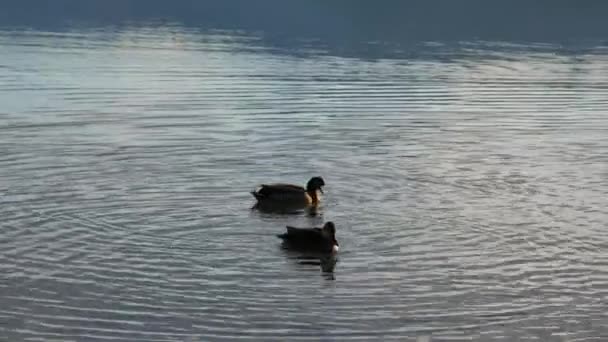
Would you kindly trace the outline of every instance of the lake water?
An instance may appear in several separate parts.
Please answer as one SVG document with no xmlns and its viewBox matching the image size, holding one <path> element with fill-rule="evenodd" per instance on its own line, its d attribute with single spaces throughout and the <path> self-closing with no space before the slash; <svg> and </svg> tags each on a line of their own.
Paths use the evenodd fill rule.
<svg viewBox="0 0 608 342">
<path fill-rule="evenodd" d="M 250 27 L 199 27 L 174 21 L 21 25 L 12 21 L 0 29 L 0 340 L 13 341 L 216 341 L 224 340 L 447 341 L 603 341 L 608 337 L 608 47 L 594 37 L 573 42 L 457 39 L 366 40 L 350 41 L 289 32 L 287 36 Z M 328 183 L 318 214 L 279 215 L 249 210 L 255 202 L 249 192 L 261 182 L 303 183 L 319 174 Z M 328 220 L 335 222 L 341 251 L 333 273 L 323 273 L 318 265 L 302 264 L 296 255 L 283 251 L 276 236 L 286 225 L 317 226 Z"/>
</svg>

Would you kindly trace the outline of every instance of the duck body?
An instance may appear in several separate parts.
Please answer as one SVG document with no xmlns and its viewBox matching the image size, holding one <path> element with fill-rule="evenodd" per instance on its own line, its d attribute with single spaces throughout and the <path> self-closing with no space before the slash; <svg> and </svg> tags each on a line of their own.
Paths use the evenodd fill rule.
<svg viewBox="0 0 608 342">
<path fill-rule="evenodd" d="M 299 250 L 326 253 L 334 253 L 338 251 L 339 245 L 335 237 L 335 226 L 332 222 L 328 222 L 321 228 L 299 228 L 288 226 L 286 227 L 287 233 L 276 235 L 283 240 L 287 247 Z"/>
<path fill-rule="evenodd" d="M 299 204 L 303 206 L 313 205 L 313 197 L 317 194 L 309 194 L 304 187 L 290 184 L 284 184 L 278 183 L 276 184 L 263 184 L 255 191 L 252 194 L 258 202 L 284 202 L 287 204 Z"/>
<path fill-rule="evenodd" d="M 256 198 L 259 205 L 266 206 L 272 206 L 279 207 L 283 206 L 288 207 L 306 207 L 319 205 L 319 198 L 317 191 L 322 191 L 322 188 L 325 184 L 321 177 L 313 177 L 308 183 L 306 188 L 298 185 L 280 183 L 270 184 L 261 184 L 256 190 L 250 193 Z"/>
</svg>

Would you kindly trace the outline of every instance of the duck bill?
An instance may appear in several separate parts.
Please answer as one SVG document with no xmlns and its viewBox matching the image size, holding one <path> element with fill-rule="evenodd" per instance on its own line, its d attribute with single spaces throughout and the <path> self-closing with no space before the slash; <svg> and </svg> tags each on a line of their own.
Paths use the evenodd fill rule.
<svg viewBox="0 0 608 342">
<path fill-rule="evenodd" d="M 324 192 L 322 188 L 320 186 L 319 188 L 319 192 L 320 190 L 321 194 L 324 194 Z"/>
</svg>

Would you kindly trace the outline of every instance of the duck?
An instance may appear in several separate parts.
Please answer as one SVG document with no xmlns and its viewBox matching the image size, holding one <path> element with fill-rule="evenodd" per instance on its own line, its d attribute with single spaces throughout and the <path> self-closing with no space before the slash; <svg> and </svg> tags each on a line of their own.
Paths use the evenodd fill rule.
<svg viewBox="0 0 608 342">
<path fill-rule="evenodd" d="M 322 177 L 317 176 L 311 178 L 306 185 L 306 188 L 298 185 L 278 183 L 270 184 L 262 184 L 255 190 L 250 193 L 256 198 L 257 202 L 256 206 L 287 207 L 293 208 L 296 207 L 301 208 L 318 206 L 320 199 L 317 190 L 323 195 L 323 187 L 325 183 Z"/>
<path fill-rule="evenodd" d="M 315 227 L 311 228 L 298 228 L 290 226 L 286 226 L 287 232 L 276 236 L 281 238 L 286 246 L 292 249 L 304 251 L 327 253 L 334 254 L 338 252 L 339 248 L 339 244 L 335 236 L 335 224 L 329 220 L 320 228 Z"/>
</svg>

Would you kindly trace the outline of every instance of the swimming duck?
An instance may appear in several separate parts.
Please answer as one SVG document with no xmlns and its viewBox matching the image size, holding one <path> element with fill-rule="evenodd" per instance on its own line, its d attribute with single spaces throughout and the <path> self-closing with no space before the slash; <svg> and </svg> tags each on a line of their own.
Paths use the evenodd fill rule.
<svg viewBox="0 0 608 342">
<path fill-rule="evenodd" d="M 322 187 L 325 185 L 323 178 L 319 177 L 313 177 L 308 182 L 305 188 L 297 185 L 277 183 L 275 184 L 262 184 L 257 190 L 250 193 L 257 199 L 258 204 L 277 206 L 302 207 L 317 206 L 320 200 L 318 195 L 317 190 L 323 193 Z"/>
<path fill-rule="evenodd" d="M 335 224 L 331 222 L 326 222 L 322 228 L 297 228 L 289 226 L 286 227 L 287 232 L 276 236 L 282 239 L 287 246 L 295 249 L 309 251 L 328 253 L 336 253 L 339 249 L 339 245 L 335 237 Z"/>
</svg>

